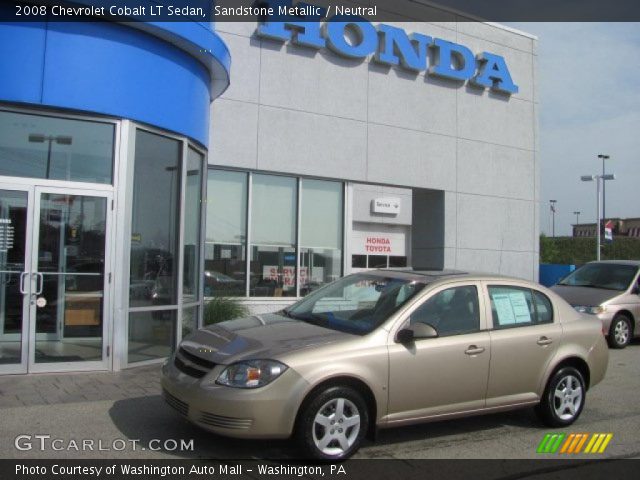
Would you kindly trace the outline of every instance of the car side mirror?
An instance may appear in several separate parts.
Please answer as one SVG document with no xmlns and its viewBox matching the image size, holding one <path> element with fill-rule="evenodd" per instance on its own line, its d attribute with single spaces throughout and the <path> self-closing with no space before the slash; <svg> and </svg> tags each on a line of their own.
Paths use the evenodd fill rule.
<svg viewBox="0 0 640 480">
<path fill-rule="evenodd" d="M 428 324 L 420 322 L 413 323 L 407 327 L 400 330 L 396 335 L 396 343 L 407 344 L 419 339 L 435 338 L 438 337 L 438 333 L 434 327 Z"/>
</svg>

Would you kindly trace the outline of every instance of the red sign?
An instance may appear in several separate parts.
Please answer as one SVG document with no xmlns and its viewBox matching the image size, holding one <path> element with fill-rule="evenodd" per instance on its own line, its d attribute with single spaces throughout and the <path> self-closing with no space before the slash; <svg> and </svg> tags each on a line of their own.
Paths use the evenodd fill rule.
<svg viewBox="0 0 640 480">
<path fill-rule="evenodd" d="M 366 237 L 365 246 L 365 251 L 369 253 L 391 253 L 391 242 L 388 237 L 370 236 Z"/>
</svg>

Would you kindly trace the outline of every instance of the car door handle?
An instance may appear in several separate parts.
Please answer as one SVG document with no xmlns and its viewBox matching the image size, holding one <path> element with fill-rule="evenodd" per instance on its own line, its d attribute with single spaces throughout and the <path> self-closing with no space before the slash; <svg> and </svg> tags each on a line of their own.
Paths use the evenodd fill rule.
<svg viewBox="0 0 640 480">
<path fill-rule="evenodd" d="M 482 347 L 478 347 L 475 345 L 470 345 L 465 352 L 465 354 L 470 355 L 476 355 L 484 352 L 486 348 Z"/>
<path fill-rule="evenodd" d="M 552 344 L 553 340 L 552 339 L 545 336 L 541 336 L 537 341 L 537 344 L 541 346 L 544 346 Z"/>
</svg>

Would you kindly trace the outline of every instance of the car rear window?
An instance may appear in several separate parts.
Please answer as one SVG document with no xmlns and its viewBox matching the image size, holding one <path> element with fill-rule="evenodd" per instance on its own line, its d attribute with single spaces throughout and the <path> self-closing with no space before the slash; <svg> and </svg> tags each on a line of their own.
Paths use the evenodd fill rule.
<svg viewBox="0 0 640 480">
<path fill-rule="evenodd" d="M 551 302 L 545 295 L 540 292 L 523 287 L 505 286 L 489 286 L 489 293 L 491 304 L 493 323 L 493 327 L 498 329 L 503 328 L 509 328 L 540 324 L 549 323 L 553 322 L 553 308 Z"/>
</svg>

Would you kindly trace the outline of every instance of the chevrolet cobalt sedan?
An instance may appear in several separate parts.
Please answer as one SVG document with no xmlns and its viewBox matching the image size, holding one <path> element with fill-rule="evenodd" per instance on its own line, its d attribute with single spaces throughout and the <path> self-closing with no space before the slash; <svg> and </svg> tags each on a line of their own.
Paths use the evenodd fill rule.
<svg viewBox="0 0 640 480">
<path fill-rule="evenodd" d="M 320 288 L 286 309 L 272 314 L 257 315 L 208 326 L 185 338 L 163 367 L 162 384 L 165 400 L 192 423 L 221 435 L 246 438 L 293 438 L 308 459 L 339 460 L 349 457 L 359 448 L 366 436 L 374 436 L 376 429 L 534 406 L 543 423 L 555 427 L 569 426 L 580 416 L 585 404 L 587 390 L 603 379 L 609 356 L 600 321 L 581 314 L 550 290 L 529 282 L 501 277 L 450 272 L 376 270 L 350 275 Z"/>
</svg>

